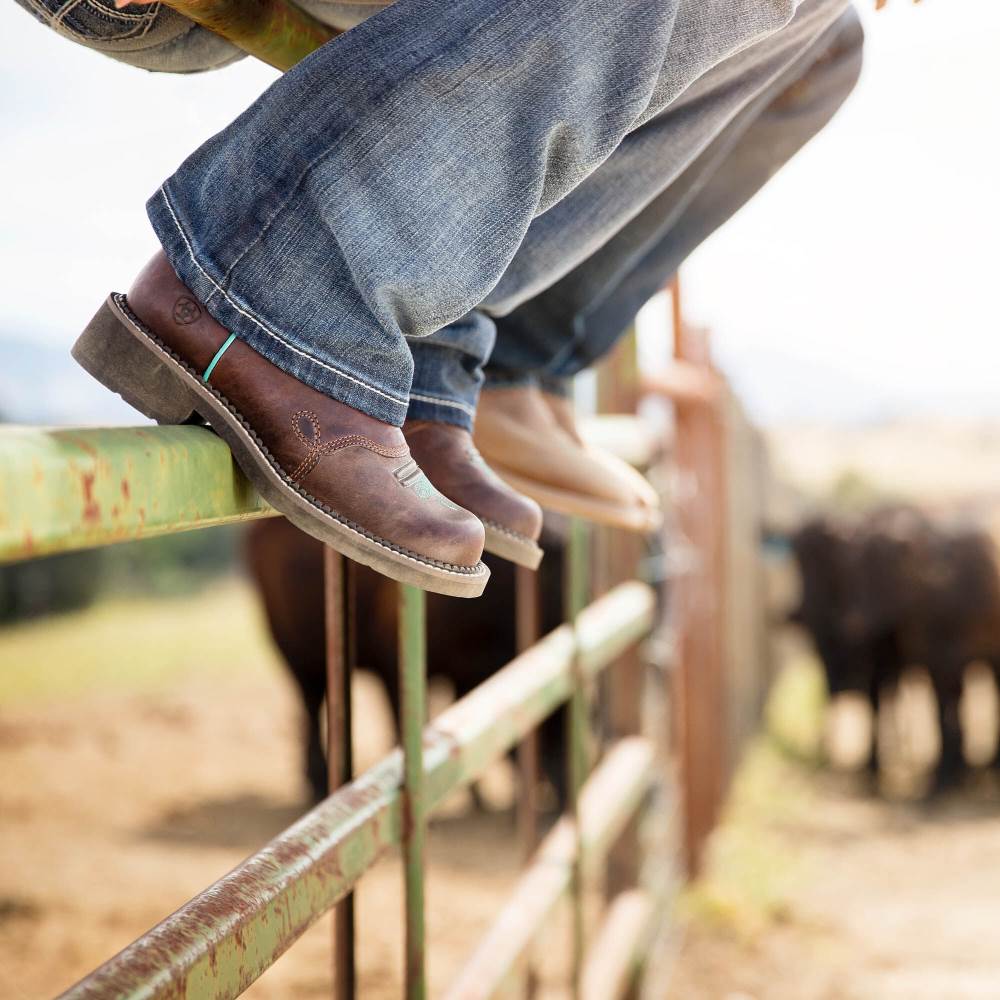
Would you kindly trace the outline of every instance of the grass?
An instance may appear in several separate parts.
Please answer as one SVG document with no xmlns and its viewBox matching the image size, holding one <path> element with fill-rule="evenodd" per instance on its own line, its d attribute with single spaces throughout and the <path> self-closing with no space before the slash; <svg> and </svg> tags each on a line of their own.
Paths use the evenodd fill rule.
<svg viewBox="0 0 1000 1000">
<path fill-rule="evenodd" d="M 240 670 L 257 672 L 270 669 L 275 660 L 260 611 L 248 585 L 232 577 L 189 596 L 174 597 L 108 598 L 87 609 L 0 629 L 0 704 L 68 699 L 103 690 L 147 690 L 167 687 L 186 674 Z"/>
<path fill-rule="evenodd" d="M 825 690 L 821 671 L 811 656 L 793 657 L 777 676 L 765 710 L 765 730 L 747 748 L 732 784 L 721 824 L 712 835 L 704 875 L 685 889 L 679 905 L 682 918 L 750 941 L 775 925 L 790 920 L 789 891 L 808 876 L 807 865 L 790 841 L 786 830 L 808 815 L 815 796 L 810 785 L 811 772 L 822 761 L 822 739 Z"/>
<path fill-rule="evenodd" d="M 821 667 L 815 658 L 806 652 L 797 652 L 786 659 L 772 687 L 764 712 L 765 731 L 783 755 L 816 768 L 824 762 L 823 733 L 827 700 L 826 683 Z"/>
</svg>

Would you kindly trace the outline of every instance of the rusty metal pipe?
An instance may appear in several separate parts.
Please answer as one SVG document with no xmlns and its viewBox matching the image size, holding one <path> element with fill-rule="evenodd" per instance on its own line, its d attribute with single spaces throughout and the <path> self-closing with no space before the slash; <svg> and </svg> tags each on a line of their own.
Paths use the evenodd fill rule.
<svg viewBox="0 0 1000 1000">
<path fill-rule="evenodd" d="M 407 1000 L 425 1000 L 427 991 L 425 933 L 425 876 L 426 798 L 423 753 L 423 736 L 426 717 L 426 633 L 425 592 L 417 587 L 399 584 L 398 657 L 399 688 L 401 693 L 401 723 L 404 760 L 404 782 L 402 791 L 405 918 L 405 992 Z"/>
<path fill-rule="evenodd" d="M 205 28 L 229 40 L 249 54 L 281 70 L 287 70 L 341 32 L 325 24 L 287 0 L 166 0 L 168 6 Z"/>
<path fill-rule="evenodd" d="M 353 564 L 327 545 L 324 549 L 324 606 L 326 641 L 327 695 L 326 700 L 328 785 L 331 794 L 353 779 L 351 700 L 351 679 L 354 661 Z M 333 993 L 335 1000 L 352 1000 L 356 994 L 354 893 L 350 893 L 336 905 L 333 916 Z"/>
<path fill-rule="evenodd" d="M 563 817 L 543 840 L 531 866 L 523 874 L 495 920 L 445 995 L 445 1000 L 489 1000 L 504 987 L 561 898 L 571 890 L 578 858 L 582 864 L 582 875 L 598 874 L 608 851 L 642 801 L 654 774 L 654 748 L 642 737 L 630 737 L 613 746 L 582 787 L 579 802 L 579 839 L 570 817 Z"/>
</svg>

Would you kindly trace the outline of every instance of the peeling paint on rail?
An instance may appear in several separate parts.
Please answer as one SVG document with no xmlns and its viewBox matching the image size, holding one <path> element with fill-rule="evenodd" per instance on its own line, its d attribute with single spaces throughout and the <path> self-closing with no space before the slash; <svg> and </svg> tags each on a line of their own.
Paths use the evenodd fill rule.
<svg viewBox="0 0 1000 1000">
<path fill-rule="evenodd" d="M 255 492 L 235 464 L 226 445 L 205 427 L 149 427 L 102 429 L 56 429 L 12 427 L 0 428 L 0 563 L 249 519 L 275 513 Z"/>
</svg>

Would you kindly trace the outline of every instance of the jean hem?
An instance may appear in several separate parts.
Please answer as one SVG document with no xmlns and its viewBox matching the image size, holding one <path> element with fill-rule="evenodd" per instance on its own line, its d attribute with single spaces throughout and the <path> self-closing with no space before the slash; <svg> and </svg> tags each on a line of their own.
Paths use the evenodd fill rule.
<svg viewBox="0 0 1000 1000">
<path fill-rule="evenodd" d="M 413 391 L 410 396 L 410 402 L 407 417 L 408 421 L 427 421 L 450 424 L 472 432 L 475 416 L 475 409 L 467 404 Z"/>
<path fill-rule="evenodd" d="M 484 389 L 508 388 L 538 385 L 539 379 L 537 375 L 533 373 L 498 371 L 487 368 L 484 371 Z"/>
<path fill-rule="evenodd" d="M 147 215 L 167 258 L 180 278 L 213 317 L 230 332 L 290 376 L 324 394 L 385 423 L 401 426 L 407 414 L 407 401 L 370 384 L 362 378 L 314 357 L 294 346 L 272 329 L 236 299 L 209 271 L 219 271 L 208 261 L 199 260 L 164 184 L 146 204 Z"/>
</svg>

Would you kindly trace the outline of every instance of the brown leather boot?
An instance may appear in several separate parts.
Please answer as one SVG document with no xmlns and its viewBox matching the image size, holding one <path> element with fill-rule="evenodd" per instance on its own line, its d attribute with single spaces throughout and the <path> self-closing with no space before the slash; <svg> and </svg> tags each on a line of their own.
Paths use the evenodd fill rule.
<svg viewBox="0 0 1000 1000">
<path fill-rule="evenodd" d="M 543 552 L 537 543 L 542 527 L 542 513 L 537 503 L 513 490 L 493 472 L 476 449 L 469 432 L 457 426 L 431 421 L 407 421 L 402 428 L 412 455 L 443 495 L 477 515 L 485 527 L 485 550 L 531 569 L 539 565 Z"/>
<path fill-rule="evenodd" d="M 397 580 L 451 596 L 476 597 L 482 592 L 490 572 L 480 560 L 485 532 L 477 518 L 439 493 L 414 461 L 401 431 L 314 390 L 279 369 L 244 343 L 231 338 L 181 283 L 163 253 L 158 253 L 137 279 L 127 296 L 113 293 L 72 348 L 75 359 L 100 381 L 146 415 L 162 423 L 180 423 L 200 414 L 230 447 L 237 462 L 260 495 L 298 527 L 351 558 Z"/>
<path fill-rule="evenodd" d="M 543 391 L 541 395 L 561 428 L 567 433 L 597 461 L 601 462 L 608 470 L 609 474 L 617 476 L 624 480 L 634 492 L 638 501 L 650 510 L 659 524 L 661 506 L 660 497 L 650 482 L 633 466 L 610 452 L 585 442 L 578 429 L 572 400 L 567 396 Z"/>
<path fill-rule="evenodd" d="M 594 452 L 561 426 L 539 388 L 534 385 L 485 389 L 480 396 L 474 433 L 475 443 L 491 467 L 515 489 L 537 501 L 543 508 L 594 522 L 641 532 L 655 531 L 660 522 L 660 513 L 640 499 L 629 477 L 617 474 L 615 468 L 595 456 Z"/>
</svg>

